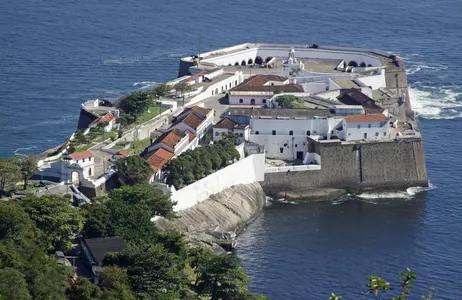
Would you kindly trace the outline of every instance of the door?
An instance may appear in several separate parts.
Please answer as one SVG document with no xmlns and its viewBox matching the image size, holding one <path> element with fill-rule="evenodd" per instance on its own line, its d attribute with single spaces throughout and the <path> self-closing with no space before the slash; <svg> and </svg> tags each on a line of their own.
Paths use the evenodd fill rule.
<svg viewBox="0 0 462 300">
<path fill-rule="evenodd" d="M 303 160 L 303 151 L 297 151 L 297 160 Z"/>
<path fill-rule="evenodd" d="M 367 133 L 364 133 L 364 139 L 367 139 Z"/>
</svg>

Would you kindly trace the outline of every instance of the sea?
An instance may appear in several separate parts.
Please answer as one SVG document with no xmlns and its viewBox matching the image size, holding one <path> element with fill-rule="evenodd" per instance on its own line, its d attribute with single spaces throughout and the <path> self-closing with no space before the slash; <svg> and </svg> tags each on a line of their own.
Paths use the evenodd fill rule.
<svg viewBox="0 0 462 300">
<path fill-rule="evenodd" d="M 343 295 L 344 299 L 366 299 L 365 278 L 371 275 L 380 275 L 397 287 L 400 273 L 409 268 L 417 273 L 417 281 L 411 299 L 418 299 L 430 288 L 434 288 L 439 299 L 462 299 L 462 75 L 462 2 L 458 0 L 391 0 L 387 1 L 369 0 L 346 1 L 342 0 L 305 1 L 289 0 L 180 1 L 138 0 L 118 1 L 1 0 L 0 8 L 0 156 L 11 156 L 15 154 L 37 154 L 60 143 L 76 129 L 80 105 L 83 100 L 98 98 L 114 98 L 129 92 L 151 88 L 157 83 L 176 77 L 180 57 L 196 54 L 199 48 L 206 50 L 247 42 L 265 42 L 338 45 L 376 48 L 396 53 L 402 57 L 407 68 L 411 99 L 424 139 L 424 146 L 431 189 L 414 188 L 386 193 L 367 193 L 360 196 L 350 196 L 331 202 L 312 204 L 274 204 L 264 209 L 260 216 L 239 238 L 238 254 L 253 281 L 250 286 L 253 291 L 266 294 L 272 299 L 328 299 L 332 292 Z"/>
</svg>

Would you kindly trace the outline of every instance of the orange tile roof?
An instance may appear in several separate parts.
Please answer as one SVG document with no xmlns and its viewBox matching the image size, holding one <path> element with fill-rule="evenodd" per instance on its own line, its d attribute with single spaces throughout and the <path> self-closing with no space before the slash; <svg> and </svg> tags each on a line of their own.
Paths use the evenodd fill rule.
<svg viewBox="0 0 462 300">
<path fill-rule="evenodd" d="M 344 118 L 346 120 L 345 121 L 353 123 L 372 122 L 380 122 L 387 121 L 388 119 L 385 115 L 381 114 L 372 114 L 368 115 L 349 115 Z"/>
<path fill-rule="evenodd" d="M 109 122 L 115 119 L 114 115 L 112 113 L 108 113 L 103 116 L 96 119 L 91 123 L 90 122 L 90 126 L 98 123 L 102 123 Z"/>
<path fill-rule="evenodd" d="M 91 157 L 94 157 L 94 155 L 91 151 L 85 150 L 87 151 L 75 152 L 68 156 L 74 160 L 79 160 Z"/>
<path fill-rule="evenodd" d="M 156 172 L 162 168 L 174 155 L 174 153 L 168 151 L 162 148 L 160 148 L 155 151 L 149 154 L 145 155 L 146 160 L 148 164 L 152 167 L 155 173 Z"/>
<path fill-rule="evenodd" d="M 276 75 L 265 75 L 261 74 L 252 76 L 245 80 L 240 84 L 230 90 L 231 91 L 265 91 L 277 93 L 284 92 L 305 92 L 302 86 L 298 84 L 271 85 L 264 85 L 270 81 L 276 81 L 283 82 L 287 80 L 287 77 L 284 77 Z"/>
<path fill-rule="evenodd" d="M 125 149 L 123 149 L 119 151 L 114 155 L 118 156 L 127 157 L 130 155 L 128 151 Z"/>
<path fill-rule="evenodd" d="M 203 120 L 194 114 L 189 114 L 188 116 L 183 119 L 179 122 L 176 124 L 181 123 L 183 123 L 187 125 L 191 128 L 193 129 L 197 129 L 199 125 L 203 122 Z"/>
<path fill-rule="evenodd" d="M 244 129 L 248 126 L 244 125 L 242 125 L 236 122 L 235 122 L 228 118 L 223 118 L 225 119 L 221 119 L 218 123 L 213 126 L 213 128 L 230 129 Z"/>
<path fill-rule="evenodd" d="M 158 138 L 154 141 L 153 145 L 154 144 L 162 143 L 169 147 L 173 149 L 176 145 L 185 135 L 178 130 L 178 129 L 174 129 L 170 131 L 163 134 Z"/>
<path fill-rule="evenodd" d="M 188 130 L 186 130 L 185 133 L 188 134 L 189 138 L 189 142 L 190 142 L 196 138 L 196 135 L 191 132 Z"/>
<path fill-rule="evenodd" d="M 193 112 L 199 115 L 200 117 L 205 118 L 207 115 L 212 109 L 209 109 L 202 107 L 196 105 L 190 108 L 186 108 L 180 115 L 184 115 L 184 114 Z"/>
</svg>

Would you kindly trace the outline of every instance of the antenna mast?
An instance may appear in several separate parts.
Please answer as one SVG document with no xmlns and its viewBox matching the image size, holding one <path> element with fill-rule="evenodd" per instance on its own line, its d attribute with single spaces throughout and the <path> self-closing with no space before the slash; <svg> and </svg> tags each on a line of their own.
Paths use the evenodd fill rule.
<svg viewBox="0 0 462 300">
<path fill-rule="evenodd" d="M 201 26 L 199 34 L 199 47 L 198 51 L 199 49 L 198 56 L 198 66 L 200 63 L 200 58 L 201 60 L 200 54 L 201 56 L 202 40 L 202 26 Z"/>
</svg>

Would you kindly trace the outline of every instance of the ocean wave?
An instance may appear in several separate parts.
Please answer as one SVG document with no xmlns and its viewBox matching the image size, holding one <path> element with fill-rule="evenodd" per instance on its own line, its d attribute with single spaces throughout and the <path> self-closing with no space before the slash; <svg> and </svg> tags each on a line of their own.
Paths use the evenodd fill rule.
<svg viewBox="0 0 462 300">
<path fill-rule="evenodd" d="M 453 119 L 462 117 L 462 103 L 460 100 L 461 93 L 449 87 L 442 87 L 438 89 L 432 89 L 431 91 L 419 89 L 424 87 L 419 88 L 415 87 L 409 87 L 409 94 L 412 108 L 416 113 L 418 117 L 429 119 Z"/>
<path fill-rule="evenodd" d="M 358 198 L 367 200 L 384 199 L 411 199 L 418 194 L 427 191 L 431 190 L 435 188 L 435 186 L 430 183 L 428 187 L 421 187 L 419 186 L 407 188 L 406 191 L 400 191 L 380 192 L 376 193 L 372 192 L 366 192 L 356 196 L 358 197 Z"/>
<path fill-rule="evenodd" d="M 15 155 L 21 155 L 19 156 L 27 155 L 29 154 L 20 153 L 20 151 L 22 152 L 26 150 L 32 150 L 37 148 L 38 147 L 34 145 L 29 147 L 24 147 L 16 149 L 14 152 Z"/>
<path fill-rule="evenodd" d="M 147 89 L 154 88 L 158 83 L 154 81 L 144 81 L 140 82 L 136 82 L 132 85 L 140 89 Z"/>
</svg>

